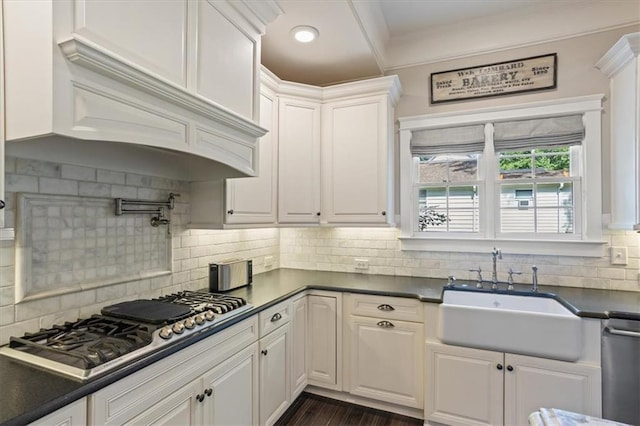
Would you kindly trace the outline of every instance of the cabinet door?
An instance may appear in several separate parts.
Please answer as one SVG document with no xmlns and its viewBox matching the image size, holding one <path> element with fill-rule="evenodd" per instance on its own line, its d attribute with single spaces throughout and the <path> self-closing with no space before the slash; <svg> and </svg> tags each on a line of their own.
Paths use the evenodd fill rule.
<svg viewBox="0 0 640 426">
<path fill-rule="evenodd" d="M 279 211 L 278 217 L 280 223 L 320 223 L 320 108 L 319 103 L 290 98 L 280 97 L 279 104 Z"/>
<path fill-rule="evenodd" d="M 292 349 L 291 354 L 292 360 L 291 383 L 292 395 L 291 400 L 294 401 L 307 385 L 307 353 L 306 349 L 307 343 L 306 334 L 307 326 L 307 297 L 304 296 L 293 302 L 293 308 L 292 319 L 290 324 L 291 330 Z"/>
<path fill-rule="evenodd" d="M 308 378 L 309 384 L 336 390 L 341 390 L 341 385 L 338 373 L 338 342 L 337 329 L 338 301 L 336 297 L 316 295 L 308 296 L 309 321 L 307 330 L 308 334 Z"/>
<path fill-rule="evenodd" d="M 257 424 L 259 412 L 258 377 L 258 344 L 256 342 L 213 369 L 203 377 L 204 386 L 201 391 L 205 396 L 205 420 L 203 424 L 210 425 L 246 425 Z"/>
<path fill-rule="evenodd" d="M 290 379 L 290 343 L 289 324 L 285 324 L 260 340 L 260 409 L 260 425 L 273 425 L 286 410 L 291 402 Z"/>
<path fill-rule="evenodd" d="M 505 359 L 505 424 L 526 424 L 529 414 L 542 407 L 549 408 L 556 408 L 597 417 L 601 417 L 601 369 L 597 366 L 516 355 L 506 354 Z"/>
<path fill-rule="evenodd" d="M 144 1 L 103 1 L 75 0 L 73 4 L 75 19 L 74 32 L 81 35 L 150 72 L 181 86 L 186 87 L 187 1 L 177 1 L 150 2 Z"/>
<path fill-rule="evenodd" d="M 87 424 L 87 398 L 82 398 L 30 424 L 32 426 L 78 426 Z"/>
<path fill-rule="evenodd" d="M 324 219 L 329 223 L 360 223 L 383 224 L 393 220 L 392 212 L 388 212 L 390 205 L 388 186 L 391 182 L 389 174 L 388 161 L 394 161 L 390 151 L 389 110 L 385 96 L 333 102 L 323 106 L 322 150 L 322 205 Z"/>
<path fill-rule="evenodd" d="M 277 98 L 269 93 L 263 93 L 260 97 L 260 125 L 270 131 L 260 139 L 258 147 L 259 151 L 258 177 L 226 179 L 227 188 L 226 201 L 226 223 L 231 224 L 262 223 L 276 223 L 276 218 L 277 146 Z"/>
<path fill-rule="evenodd" d="M 424 337 L 423 324 L 409 322 L 384 320 L 373 318 L 350 316 L 348 322 L 350 335 L 349 340 L 350 377 L 349 392 L 357 395 L 416 408 L 423 408 L 423 348 Z"/>
<path fill-rule="evenodd" d="M 134 418 L 124 423 L 124 425 L 139 426 L 150 425 L 159 426 L 164 425 L 168 426 L 175 425 L 195 425 L 201 423 L 200 419 L 202 415 L 202 402 L 199 402 L 196 397 L 202 387 L 200 379 L 195 381 L 179 389 L 167 397 L 151 406 Z"/>
<path fill-rule="evenodd" d="M 503 385 L 504 353 L 431 343 L 426 344 L 426 372 L 425 377 L 427 384 L 425 403 L 425 419 L 450 425 L 503 425 Z"/>
</svg>

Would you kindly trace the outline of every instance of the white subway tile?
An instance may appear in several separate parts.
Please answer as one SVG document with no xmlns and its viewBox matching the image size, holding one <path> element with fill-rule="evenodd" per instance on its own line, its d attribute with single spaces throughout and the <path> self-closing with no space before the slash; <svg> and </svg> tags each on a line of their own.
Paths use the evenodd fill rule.
<svg viewBox="0 0 640 426">
<path fill-rule="evenodd" d="M 137 187 L 118 185 L 111 185 L 111 197 L 118 198 L 137 199 Z"/>
<path fill-rule="evenodd" d="M 15 316 L 15 309 L 13 304 L 12 304 L 4 306 L 0 306 L 0 326 L 3 326 L 8 325 L 14 322 Z"/>
<path fill-rule="evenodd" d="M 102 183 L 115 184 L 125 185 L 126 182 L 125 177 L 125 173 L 121 172 L 107 170 L 97 169 L 97 181 Z"/>
<path fill-rule="evenodd" d="M 84 182 L 80 182 L 78 190 L 80 196 L 103 197 L 111 197 L 111 185 L 103 183 Z"/>
<path fill-rule="evenodd" d="M 92 181 L 92 182 L 96 180 L 96 169 L 94 168 L 72 165 L 63 164 L 61 167 L 61 177 L 64 179 L 69 179 L 81 181 Z"/>
<path fill-rule="evenodd" d="M 13 174 L 5 174 L 5 190 L 8 192 L 25 192 L 38 193 L 38 179 L 36 176 L 32 176 Z"/>
<path fill-rule="evenodd" d="M 149 176 L 140 175 L 131 173 L 126 173 L 126 185 L 142 187 L 150 187 L 153 179 Z"/>
<path fill-rule="evenodd" d="M 49 194 L 72 195 L 78 195 L 78 181 L 59 179 L 55 178 L 39 177 L 39 185 L 40 193 Z"/>
<path fill-rule="evenodd" d="M 16 161 L 16 167 L 15 169 L 17 174 L 21 174 L 45 177 L 53 177 L 57 178 L 61 176 L 60 171 L 61 166 L 58 164 L 36 160 L 17 158 Z"/>
</svg>

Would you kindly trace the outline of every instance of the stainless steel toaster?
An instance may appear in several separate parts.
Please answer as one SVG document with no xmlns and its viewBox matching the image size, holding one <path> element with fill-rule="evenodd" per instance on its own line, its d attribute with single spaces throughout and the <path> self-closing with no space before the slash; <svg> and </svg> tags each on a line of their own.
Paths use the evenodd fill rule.
<svg viewBox="0 0 640 426">
<path fill-rule="evenodd" d="M 226 291 L 252 284 L 252 260 L 234 260 L 236 259 L 218 263 L 213 263 L 209 264 L 209 290 L 214 292 Z"/>
</svg>

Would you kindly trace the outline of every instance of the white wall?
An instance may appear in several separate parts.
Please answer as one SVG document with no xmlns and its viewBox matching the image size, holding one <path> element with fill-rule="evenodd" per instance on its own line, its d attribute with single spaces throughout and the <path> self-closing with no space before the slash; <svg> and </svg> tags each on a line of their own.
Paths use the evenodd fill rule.
<svg viewBox="0 0 640 426">
<path fill-rule="evenodd" d="M 396 108 L 396 117 L 402 117 L 482 108 L 596 94 L 605 93 L 602 128 L 603 213 L 610 213 L 610 120 L 610 99 L 609 80 L 602 72 L 595 68 L 595 64 L 622 36 L 639 30 L 636 25 L 607 31 L 591 34 L 515 49 L 511 49 L 489 54 L 474 55 L 459 59 L 397 69 L 387 73 L 399 75 L 403 90 L 403 94 Z M 431 73 L 459 69 L 541 55 L 558 53 L 558 64 L 557 89 L 474 100 L 460 101 L 433 105 L 429 105 L 429 78 Z"/>
</svg>

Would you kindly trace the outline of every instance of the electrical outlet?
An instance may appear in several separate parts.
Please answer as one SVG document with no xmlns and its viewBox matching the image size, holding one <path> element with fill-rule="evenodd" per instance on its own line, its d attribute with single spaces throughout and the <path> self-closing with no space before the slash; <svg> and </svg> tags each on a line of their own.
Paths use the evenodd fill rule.
<svg viewBox="0 0 640 426">
<path fill-rule="evenodd" d="M 264 267 L 267 268 L 271 268 L 273 265 L 273 256 L 265 256 L 264 259 Z"/>
<path fill-rule="evenodd" d="M 355 269 L 360 270 L 365 270 L 369 269 L 369 259 L 365 258 L 356 258 L 354 259 L 355 265 Z"/>
<path fill-rule="evenodd" d="M 627 265 L 628 261 L 627 248 L 625 247 L 611 247 L 611 265 Z"/>
</svg>

